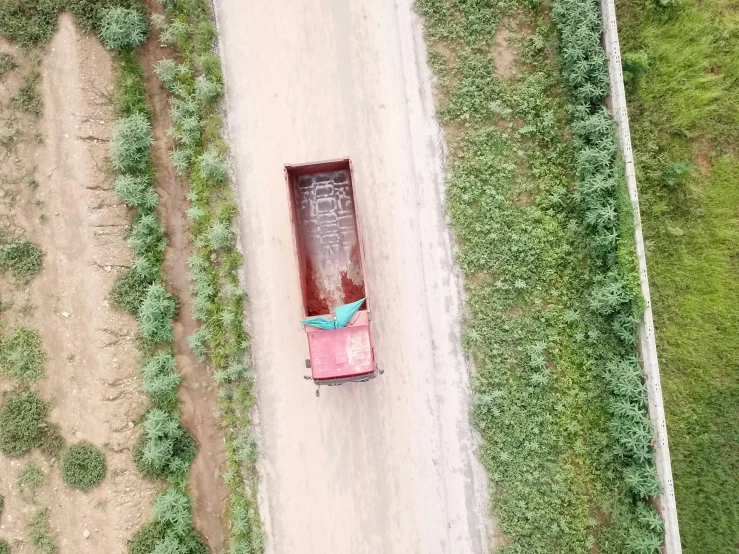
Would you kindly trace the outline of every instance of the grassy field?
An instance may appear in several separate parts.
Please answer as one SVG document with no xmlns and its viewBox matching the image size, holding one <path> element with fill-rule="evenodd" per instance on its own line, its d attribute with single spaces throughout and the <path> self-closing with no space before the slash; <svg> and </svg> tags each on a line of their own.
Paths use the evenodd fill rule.
<svg viewBox="0 0 739 554">
<path fill-rule="evenodd" d="M 734 4 L 721 1 L 688 2 L 666 10 L 639 1 L 625 0 L 617 4 L 623 52 L 640 55 L 646 63 L 642 75 L 629 85 L 628 98 L 648 259 L 681 534 L 685 554 L 726 554 L 739 552 L 739 342 L 739 151 L 739 15 Z"/>
</svg>

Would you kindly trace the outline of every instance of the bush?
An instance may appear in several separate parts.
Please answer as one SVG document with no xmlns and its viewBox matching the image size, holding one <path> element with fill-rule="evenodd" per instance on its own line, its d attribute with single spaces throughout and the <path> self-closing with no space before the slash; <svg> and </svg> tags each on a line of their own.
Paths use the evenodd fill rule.
<svg viewBox="0 0 739 554">
<path fill-rule="evenodd" d="M 61 468 L 62 477 L 67 485 L 77 490 L 87 491 L 98 485 L 105 478 L 106 467 L 104 453 L 90 443 L 82 442 L 69 447 L 62 457 Z"/>
<path fill-rule="evenodd" d="M 172 402 L 176 397 L 178 388 L 181 381 L 180 376 L 175 373 L 175 358 L 170 350 L 164 350 L 154 355 L 142 369 L 143 383 L 143 389 L 146 394 L 161 402 Z"/>
<path fill-rule="evenodd" d="M 103 12 L 100 23 L 100 36 L 102 41 L 108 48 L 118 50 L 131 50 L 146 40 L 148 32 L 148 26 L 145 18 L 138 10 L 121 7 L 110 7 Z"/>
<path fill-rule="evenodd" d="M 21 237 L 0 245 L 0 273 L 10 271 L 18 277 L 29 277 L 35 275 L 41 268 L 43 261 L 43 253 L 40 248 L 25 238 Z"/>
<path fill-rule="evenodd" d="M 211 180 L 217 182 L 221 182 L 225 179 L 227 172 L 227 166 L 222 157 L 212 150 L 208 150 L 202 154 L 199 159 L 199 172 L 202 177 L 207 180 Z"/>
<path fill-rule="evenodd" d="M 196 81 L 196 95 L 199 101 L 204 104 L 209 104 L 219 96 L 222 91 L 222 87 L 220 84 L 213 81 L 204 76 L 199 76 Z"/>
<path fill-rule="evenodd" d="M 153 342 L 169 342 L 174 339 L 173 330 L 173 320 L 177 311 L 177 304 L 176 299 L 173 295 L 169 293 L 163 285 L 159 283 L 154 283 L 150 287 L 140 309 L 138 318 L 141 332 L 144 337 Z"/>
<path fill-rule="evenodd" d="M 33 549 L 39 554 L 55 554 L 58 550 L 54 539 L 51 535 L 49 522 L 50 512 L 49 508 L 43 508 L 33 514 L 29 520 L 27 526 L 27 531 L 29 542 Z"/>
<path fill-rule="evenodd" d="M 6 394 L 4 405 L 0 409 L 0 452 L 9 457 L 20 457 L 32 449 L 41 446 L 47 426 L 44 420 L 48 410 L 48 405 L 34 392 L 27 389 Z"/>
<path fill-rule="evenodd" d="M 29 462 L 23 470 L 18 474 L 17 483 L 20 488 L 25 488 L 29 489 L 32 495 L 35 494 L 36 489 L 44 482 L 45 476 L 40 466 L 34 462 Z"/>
<path fill-rule="evenodd" d="M 110 145 L 110 152 L 113 165 L 120 172 L 136 173 L 146 170 L 150 160 L 150 147 L 154 140 L 151 134 L 151 123 L 143 113 L 135 113 L 129 116 L 120 118 L 116 123 Z"/>
<path fill-rule="evenodd" d="M 147 524 L 134 534 L 129 549 L 129 554 L 177 553 L 186 554 L 210 554 L 191 526 L 183 532 L 178 534 L 167 524 L 155 520 Z"/>
<path fill-rule="evenodd" d="M 149 276 L 142 275 L 135 266 L 120 274 L 113 287 L 110 294 L 111 299 L 115 305 L 129 313 L 137 318 L 141 306 L 153 281 Z"/>
<path fill-rule="evenodd" d="M 2 518 L 2 516 L 4 505 L 4 496 L 0 494 L 0 518 Z"/>
<path fill-rule="evenodd" d="M 4 540 L 0 540 L 0 554 L 10 554 L 10 548 L 9 544 L 5 541 Z"/>
<path fill-rule="evenodd" d="M 159 199 L 156 193 L 152 188 L 148 177 L 143 176 L 121 175 L 115 181 L 115 192 L 128 206 L 150 211 L 154 209 L 158 206 Z"/>
<path fill-rule="evenodd" d="M 197 452 L 195 439 L 182 427 L 177 416 L 158 409 L 152 409 L 147 414 L 144 421 L 144 432 L 140 438 L 134 450 L 134 461 L 138 470 L 145 476 L 162 479 L 182 476 L 186 474 Z"/>
<path fill-rule="evenodd" d="M 633 53 L 624 53 L 622 57 L 622 64 L 624 84 L 630 89 L 633 89 L 638 83 L 641 76 L 649 70 L 649 62 L 648 55 L 644 52 L 635 52 Z"/>
<path fill-rule="evenodd" d="M 146 259 L 151 265 L 150 271 L 141 273 L 151 276 L 152 272 L 157 269 L 162 263 L 167 243 L 162 224 L 157 218 L 156 214 L 151 213 L 139 217 L 132 225 L 127 241 L 129 246 L 136 257 Z"/>
<path fill-rule="evenodd" d="M 177 534 L 183 534 L 191 527 L 192 521 L 192 514 L 190 500 L 186 494 L 172 487 L 155 498 L 154 505 L 154 512 L 156 521 L 172 527 Z"/>
<path fill-rule="evenodd" d="M 0 367 L 6 375 L 18 381 L 25 381 L 37 379 L 43 374 L 46 357 L 39 334 L 36 330 L 25 328 L 17 328 L 7 339 L 0 338 Z"/>
</svg>

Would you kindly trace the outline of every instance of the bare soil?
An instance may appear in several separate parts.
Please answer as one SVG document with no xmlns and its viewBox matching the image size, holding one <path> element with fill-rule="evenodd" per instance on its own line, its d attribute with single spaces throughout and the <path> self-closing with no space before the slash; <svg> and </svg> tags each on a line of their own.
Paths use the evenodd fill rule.
<svg viewBox="0 0 739 554">
<path fill-rule="evenodd" d="M 181 401 L 182 423 L 197 440 L 199 449 L 190 471 L 189 484 L 193 499 L 194 524 L 212 551 L 217 553 L 225 546 L 226 524 L 223 518 L 228 500 L 228 489 L 220 475 L 226 468 L 225 436 L 219 419 L 219 402 L 217 390 L 205 364 L 200 363 L 187 344 L 187 337 L 198 328 L 191 314 L 192 300 L 188 275 L 187 259 L 190 254 L 188 226 L 186 210 L 190 207 L 186 197 L 189 187 L 186 180 L 178 177 L 170 162 L 170 154 L 175 143 L 166 131 L 172 126 L 167 93 L 153 71 L 158 60 L 174 57 L 172 51 L 159 45 L 158 32 L 154 32 L 147 42 L 138 49 L 137 53 L 146 75 L 146 89 L 153 115 L 153 154 L 157 177 L 156 189 L 160 199 L 160 217 L 164 224 L 168 242 L 164 265 L 169 287 L 177 296 L 180 302 L 180 309 L 174 327 L 175 338 L 173 348 L 182 382 L 179 395 Z M 164 13 L 160 2 L 152 1 L 148 5 L 153 12 Z"/>
<path fill-rule="evenodd" d="M 147 519 L 155 486 L 141 478 L 133 468 L 132 449 L 137 437 L 134 422 L 148 404 L 140 389 L 134 340 L 136 325 L 132 318 L 113 309 L 106 298 L 118 272 L 131 263 L 130 254 L 124 240 L 129 215 L 112 190 L 112 180 L 105 167 L 113 116 L 109 101 L 113 79 L 111 58 L 96 39 L 79 33 L 68 14 L 60 18 L 59 29 L 43 53 L 41 91 L 44 105 L 42 119 L 36 120 L 8 107 L 8 100 L 28 63 L 6 78 L 0 91 L 5 130 L 18 128 L 20 137 L 2 166 L 2 196 L 16 198 L 5 214 L 45 251 L 44 268 L 26 287 L 12 287 L 3 282 L 3 299 L 13 298 L 15 306 L 1 317 L 7 325 L 26 324 L 38 328 L 49 356 L 45 378 L 36 386 L 42 397 L 54 401 L 49 420 L 58 425 L 68 445 L 84 439 L 104 449 L 108 474 L 100 486 L 87 493 L 72 490 L 63 483 L 57 463 L 43 458 L 37 451 L 17 461 L 0 457 L 0 493 L 7 498 L 0 528 L 0 537 L 11 542 L 24 540 L 28 516 L 42 505 L 51 508 L 51 526 L 61 553 L 124 553 L 128 537 Z M 30 457 L 38 461 L 47 473 L 47 480 L 34 499 L 18 491 L 16 474 Z M 18 60 L 29 59 L 26 53 L 1 41 L 0 50 L 14 52 Z M 2 378 L 2 390 L 9 390 L 12 384 Z M 30 552 L 30 546 L 22 546 L 14 552 Z"/>
</svg>

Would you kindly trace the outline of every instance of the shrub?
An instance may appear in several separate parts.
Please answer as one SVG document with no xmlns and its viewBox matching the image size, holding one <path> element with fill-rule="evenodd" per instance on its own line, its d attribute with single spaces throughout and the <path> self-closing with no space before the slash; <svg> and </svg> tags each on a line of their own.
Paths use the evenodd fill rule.
<svg viewBox="0 0 739 554">
<path fill-rule="evenodd" d="M 43 253 L 40 248 L 25 238 L 21 237 L 0 245 L 0 273 L 10 271 L 18 277 L 29 277 L 35 275 L 41 268 L 43 261 Z"/>
<path fill-rule="evenodd" d="M 0 494 L 0 518 L 2 518 L 2 516 L 4 505 L 4 496 Z"/>
<path fill-rule="evenodd" d="M 0 540 L 0 554 L 9 554 L 11 553 L 9 544 L 5 541 L 4 540 Z"/>
<path fill-rule="evenodd" d="M 647 499 L 661 494 L 661 487 L 658 477 L 654 468 L 646 465 L 636 465 L 628 468 L 624 472 L 624 478 L 627 485 L 635 496 L 642 499 Z"/>
<path fill-rule="evenodd" d="M 110 145 L 110 152 L 113 165 L 118 171 L 134 173 L 142 171 L 146 169 L 150 159 L 150 147 L 153 141 L 150 122 L 143 113 L 135 113 L 117 120 Z"/>
<path fill-rule="evenodd" d="M 129 554 L 150 554 L 171 553 L 194 554 L 210 554 L 203 544 L 195 531 L 191 526 L 182 533 L 176 533 L 170 525 L 155 520 L 145 525 L 133 536 L 129 550 Z"/>
<path fill-rule="evenodd" d="M 46 357 L 39 334 L 36 330 L 25 328 L 17 328 L 7 339 L 0 338 L 0 367 L 6 375 L 18 381 L 25 381 L 37 379 L 42 376 Z"/>
<path fill-rule="evenodd" d="M 0 452 L 9 457 L 19 457 L 42 444 L 46 427 L 44 419 L 48 410 L 48 405 L 34 392 L 27 389 L 6 394 L 4 405 L 0 409 Z"/>
<path fill-rule="evenodd" d="M 220 84 L 215 82 L 204 76 L 199 76 L 196 81 L 196 95 L 199 101 L 204 104 L 209 104 L 221 94 L 222 88 Z"/>
<path fill-rule="evenodd" d="M 170 349 L 156 353 L 142 369 L 143 383 L 143 389 L 146 394 L 159 401 L 165 402 L 174 400 L 176 398 L 177 390 L 181 381 L 180 376 L 175 373 L 175 359 Z"/>
<path fill-rule="evenodd" d="M 121 7 L 110 7 L 103 12 L 100 23 L 100 36 L 102 41 L 108 48 L 118 50 L 131 50 L 145 41 L 147 37 L 148 26 L 145 18 L 138 10 Z"/>
<path fill-rule="evenodd" d="M 623 54 L 622 59 L 622 64 L 624 84 L 629 88 L 632 89 L 637 85 L 641 76 L 649 70 L 649 62 L 648 55 L 644 52 L 639 52 L 627 53 L 629 52 Z"/>
<path fill-rule="evenodd" d="M 82 442 L 69 447 L 62 457 L 61 470 L 64 481 L 71 487 L 79 490 L 86 491 L 91 489 L 98 485 L 104 478 L 106 470 L 104 453 L 89 443 Z"/>
<path fill-rule="evenodd" d="M 234 235 L 230 226 L 223 222 L 217 221 L 209 226 L 206 233 L 208 242 L 211 247 L 215 249 L 221 249 L 231 247 L 234 243 Z"/>
<path fill-rule="evenodd" d="M 155 519 L 163 524 L 171 526 L 177 534 L 182 534 L 188 530 L 192 523 L 192 514 L 190 500 L 186 494 L 172 487 L 156 497 L 154 503 L 154 509 Z"/>
<path fill-rule="evenodd" d="M 47 508 L 43 508 L 33 514 L 29 520 L 27 526 L 27 533 L 30 544 L 35 551 L 40 554 L 55 554 L 58 550 L 54 539 L 50 533 L 50 524 L 49 526 L 50 510 Z"/>
<path fill-rule="evenodd" d="M 159 479 L 178 477 L 186 474 L 197 452 L 195 439 L 182 427 L 177 416 L 158 409 L 152 409 L 146 415 L 144 422 L 144 430 L 134 450 L 134 459 L 137 469 L 145 476 Z"/>
<path fill-rule="evenodd" d="M 17 481 L 18 487 L 29 489 L 32 495 L 35 494 L 36 489 L 44 482 L 45 478 L 43 471 L 39 465 L 31 461 L 25 467 L 18 475 Z"/>
<path fill-rule="evenodd" d="M 141 332 L 144 337 L 154 342 L 172 341 L 174 337 L 172 327 L 173 323 L 173 319 L 177 311 L 177 304 L 176 299 L 173 295 L 169 293 L 163 285 L 159 283 L 154 283 L 150 287 L 140 309 L 138 318 Z"/>
<path fill-rule="evenodd" d="M 148 177 L 143 176 L 121 175 L 115 180 L 115 192 L 128 206 L 139 208 L 150 211 L 157 207 L 159 200 L 157 195 L 151 186 Z"/>
<path fill-rule="evenodd" d="M 127 241 L 128 244 L 135 256 L 146 259 L 157 268 L 162 262 L 167 243 L 162 224 L 154 213 L 140 216 L 132 225 Z"/>
<path fill-rule="evenodd" d="M 120 274 L 113 287 L 110 294 L 111 299 L 115 305 L 131 314 L 135 317 L 138 317 L 139 310 L 153 281 L 149 276 L 143 275 L 135 266 Z"/>
<path fill-rule="evenodd" d="M 212 150 L 208 150 L 201 155 L 198 161 L 199 163 L 199 174 L 205 179 L 220 182 L 225 179 L 227 172 L 227 166 L 222 157 Z"/>
</svg>

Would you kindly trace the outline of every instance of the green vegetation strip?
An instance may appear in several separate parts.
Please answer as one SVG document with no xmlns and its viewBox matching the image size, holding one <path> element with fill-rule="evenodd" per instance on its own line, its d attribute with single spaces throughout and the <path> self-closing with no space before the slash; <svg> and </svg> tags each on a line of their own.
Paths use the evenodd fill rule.
<svg viewBox="0 0 739 554">
<path fill-rule="evenodd" d="M 168 133 L 177 140 L 171 156 L 172 163 L 179 173 L 188 175 L 191 187 L 188 198 L 191 204 L 188 213 L 193 252 L 188 261 L 193 294 L 193 316 L 202 326 L 188 339 L 191 349 L 202 360 L 209 359 L 214 378 L 218 384 L 221 404 L 221 419 L 226 431 L 228 466 L 223 477 L 230 489 L 230 550 L 235 553 L 257 553 L 263 551 L 264 535 L 257 507 L 257 441 L 251 433 L 250 411 L 254 404 L 252 380 L 247 362 L 249 358 L 249 339 L 244 328 L 244 293 L 240 286 L 238 272 L 242 259 L 236 248 L 236 239 L 233 228 L 237 210 L 228 181 L 227 146 L 221 135 L 223 121 L 220 100 L 223 89 L 223 80 L 219 59 L 214 53 L 216 33 L 209 4 L 202 0 L 165 0 L 166 15 L 153 15 L 153 22 L 160 32 L 160 42 L 175 49 L 176 58 L 159 61 L 156 71 L 165 87 L 171 92 L 170 111 L 174 125 Z"/>
<path fill-rule="evenodd" d="M 659 490 L 651 445 L 653 433 L 646 409 L 646 390 L 636 354 L 636 329 L 642 309 L 636 270 L 631 209 L 618 156 L 612 120 L 604 105 L 608 84 L 598 2 L 583 0 L 559 0 L 550 5 L 512 0 L 481 5 L 459 0 L 418 0 L 418 9 L 425 20 L 430 62 L 439 79 L 439 117 L 449 131 L 450 161 L 448 208 L 460 246 L 459 261 L 464 272 L 469 308 L 465 345 L 476 361 L 474 422 L 484 437 L 482 457 L 492 479 L 494 513 L 506 536 L 503 553 L 585 553 L 595 548 L 602 553 L 656 553 L 663 539 L 663 523 L 649 501 Z M 502 29 L 507 40 L 495 41 Z"/>
<path fill-rule="evenodd" d="M 624 67 L 631 79 L 626 88 L 648 260 L 653 307 L 682 545 L 684 554 L 735 554 L 739 545 L 739 340 L 739 257 L 736 250 L 739 243 L 739 155 L 735 146 L 739 143 L 739 15 L 733 5 L 718 1 L 648 2 L 625 0 L 617 2 Z"/>
</svg>

